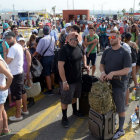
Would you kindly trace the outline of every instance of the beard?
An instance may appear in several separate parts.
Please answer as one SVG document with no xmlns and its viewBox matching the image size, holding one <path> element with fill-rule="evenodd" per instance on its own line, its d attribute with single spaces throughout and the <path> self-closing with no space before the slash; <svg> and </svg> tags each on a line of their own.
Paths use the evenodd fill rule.
<svg viewBox="0 0 140 140">
<path fill-rule="evenodd" d="M 114 42 L 110 42 L 111 46 L 115 46 L 119 43 L 115 41 Z"/>
<path fill-rule="evenodd" d="M 10 47 L 14 45 L 16 43 L 14 42 L 10 42 L 9 45 Z"/>
</svg>

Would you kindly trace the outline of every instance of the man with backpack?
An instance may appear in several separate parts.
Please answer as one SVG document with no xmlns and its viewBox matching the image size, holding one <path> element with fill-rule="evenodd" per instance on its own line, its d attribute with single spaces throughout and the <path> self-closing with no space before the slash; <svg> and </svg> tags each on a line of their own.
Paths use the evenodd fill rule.
<svg viewBox="0 0 140 140">
<path fill-rule="evenodd" d="M 101 62 L 100 65 L 100 69 L 101 75 L 100 79 L 103 81 L 110 81 L 112 85 L 112 93 L 114 101 L 116 106 L 116 110 L 119 115 L 119 128 L 113 138 L 113 139 L 117 139 L 121 137 L 121 136 L 125 134 L 125 132 L 123 128 L 125 119 L 125 96 L 127 88 L 126 84 L 127 82 L 127 76 L 130 70 L 131 66 L 131 57 L 129 53 L 123 48 L 121 47 L 120 43 L 121 39 L 120 34 L 117 30 L 117 32 L 113 31 L 110 35 L 109 40 L 110 38 L 110 43 L 112 47 L 105 50 L 102 56 Z"/>
</svg>

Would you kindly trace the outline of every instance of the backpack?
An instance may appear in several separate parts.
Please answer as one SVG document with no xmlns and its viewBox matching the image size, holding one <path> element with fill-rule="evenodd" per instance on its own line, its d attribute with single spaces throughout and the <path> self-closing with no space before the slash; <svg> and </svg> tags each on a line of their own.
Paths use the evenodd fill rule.
<svg viewBox="0 0 140 140">
<path fill-rule="evenodd" d="M 98 113 L 103 114 L 109 113 L 107 112 L 114 110 L 115 112 L 115 106 L 112 96 L 112 88 L 110 83 L 108 82 L 104 82 L 98 81 L 94 83 L 93 83 L 91 88 L 91 92 L 89 94 L 89 103 L 91 108 Z"/>
<path fill-rule="evenodd" d="M 131 47 L 131 51 L 132 63 L 136 63 L 137 61 L 137 53 L 136 49 L 130 46 Z"/>
</svg>

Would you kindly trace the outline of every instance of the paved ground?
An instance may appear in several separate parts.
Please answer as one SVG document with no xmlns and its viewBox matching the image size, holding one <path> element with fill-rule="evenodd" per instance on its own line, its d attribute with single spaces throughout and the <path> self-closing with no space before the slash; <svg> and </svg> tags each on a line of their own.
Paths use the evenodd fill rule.
<svg viewBox="0 0 140 140">
<path fill-rule="evenodd" d="M 12 131 L 12 134 L 8 136 L 2 137 L 0 137 L 0 140 L 96 140 L 91 135 L 88 129 L 88 118 L 84 118 L 80 119 L 73 116 L 72 115 L 72 110 L 71 106 L 69 106 L 68 113 L 70 124 L 70 128 L 66 129 L 64 129 L 61 125 L 61 119 L 62 115 L 61 114 L 61 110 L 59 96 L 60 95 L 56 94 L 52 96 L 46 96 L 42 94 L 39 95 L 39 96 L 35 98 L 36 104 L 32 107 L 29 109 L 30 113 L 30 115 L 26 117 L 24 117 L 24 120 L 20 122 L 12 123 L 9 122 L 9 126 Z M 138 102 L 134 101 L 130 103 L 130 106 L 126 114 L 126 119 L 125 123 L 126 135 L 121 138 L 120 140 L 140 140 L 140 129 L 135 130 L 135 131 L 131 129 L 130 125 L 128 123 L 130 119 L 130 115 L 133 113 L 137 103 Z M 14 108 L 12 108 L 7 110 L 8 116 L 10 116 L 14 114 Z M 99 65 L 100 57 L 99 55 L 97 61 L 97 67 L 96 74 L 98 77 L 99 73 L 99 69 L 98 67 Z"/>
</svg>

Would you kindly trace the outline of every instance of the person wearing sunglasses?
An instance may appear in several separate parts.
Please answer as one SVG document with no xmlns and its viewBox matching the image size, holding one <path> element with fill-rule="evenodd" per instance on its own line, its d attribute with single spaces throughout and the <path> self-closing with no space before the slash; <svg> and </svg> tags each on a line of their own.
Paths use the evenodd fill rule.
<svg viewBox="0 0 140 140">
<path fill-rule="evenodd" d="M 86 64 L 86 56 L 83 51 L 79 45 L 79 43 L 81 40 L 81 38 L 79 34 L 75 32 L 71 32 L 67 37 L 67 44 L 63 47 L 60 49 L 58 59 L 58 67 L 61 80 L 60 85 L 61 98 L 62 116 L 62 126 L 66 128 L 69 127 L 69 124 L 67 116 L 67 112 L 68 104 L 72 104 L 73 111 L 73 115 L 80 117 L 81 115 L 81 114 L 77 109 L 77 98 L 80 98 L 81 94 L 81 86 L 82 88 L 81 81 L 81 73 L 82 75 L 81 67 L 82 57 L 84 60 L 84 67 L 89 69 L 87 65 Z"/>
<path fill-rule="evenodd" d="M 111 48 L 106 49 L 103 54 L 101 59 L 100 66 L 101 77 L 99 78 L 103 81 L 110 81 L 110 82 L 112 85 L 112 95 L 116 106 L 116 110 L 119 116 L 119 128 L 116 132 L 113 138 L 113 139 L 117 139 L 121 137 L 121 136 L 125 134 L 125 132 L 123 129 L 125 118 L 125 98 L 127 87 L 126 85 L 127 81 L 127 77 L 131 67 L 131 57 L 129 53 L 122 47 L 121 46 L 121 41 L 120 32 L 118 31 L 112 31 L 109 38 L 110 40 Z M 119 77 L 120 78 L 115 78 L 115 77 Z"/>
</svg>

